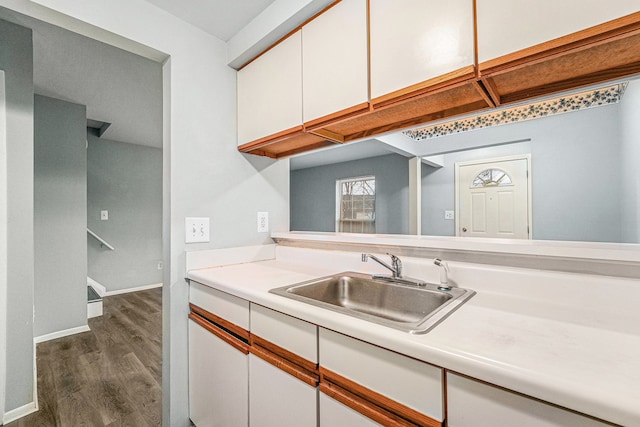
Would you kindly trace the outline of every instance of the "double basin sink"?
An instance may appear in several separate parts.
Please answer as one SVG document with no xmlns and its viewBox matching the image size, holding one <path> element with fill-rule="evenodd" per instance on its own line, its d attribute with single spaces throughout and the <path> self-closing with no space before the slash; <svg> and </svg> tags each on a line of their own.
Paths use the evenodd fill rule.
<svg viewBox="0 0 640 427">
<path fill-rule="evenodd" d="M 379 277 L 353 272 L 345 272 L 339 274 L 270 290 L 270 292 L 282 296 L 341 313 L 414 334 L 426 333 L 443 320 L 457 308 L 474 295 L 475 291 L 454 287 L 449 288 L 422 282 L 415 282 L 387 277 Z"/>
</svg>

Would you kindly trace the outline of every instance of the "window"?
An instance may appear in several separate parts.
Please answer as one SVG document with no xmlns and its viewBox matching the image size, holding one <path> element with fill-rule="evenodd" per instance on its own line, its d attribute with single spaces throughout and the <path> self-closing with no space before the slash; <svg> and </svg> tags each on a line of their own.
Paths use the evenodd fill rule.
<svg viewBox="0 0 640 427">
<path fill-rule="evenodd" d="M 337 195 L 336 230 L 340 232 L 365 233 L 375 233 L 375 177 L 371 176 L 364 177 L 352 178 L 337 181 Z"/>
<path fill-rule="evenodd" d="M 472 188 L 477 187 L 504 186 L 508 185 L 512 185 L 511 178 L 503 171 L 499 169 L 492 169 L 494 168 L 484 170 L 477 175 L 474 179 L 471 186 Z"/>
</svg>

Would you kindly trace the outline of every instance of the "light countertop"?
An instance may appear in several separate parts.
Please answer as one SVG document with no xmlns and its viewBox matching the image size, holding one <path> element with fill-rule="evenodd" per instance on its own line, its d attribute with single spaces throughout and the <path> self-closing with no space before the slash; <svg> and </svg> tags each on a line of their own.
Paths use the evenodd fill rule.
<svg viewBox="0 0 640 427">
<path fill-rule="evenodd" d="M 193 270 L 188 273 L 189 279 L 298 318 L 453 371 L 457 372 L 602 419 L 628 426 L 640 425 L 640 336 L 637 325 L 618 329 L 606 323 L 601 328 L 597 322 L 585 322 L 581 320 L 586 315 L 579 305 L 572 309 L 549 302 L 554 299 L 530 299 L 518 295 L 476 290 L 477 294 L 427 334 L 414 335 L 379 325 L 269 293 L 270 289 L 345 271 L 334 265 L 319 263 L 315 265 L 284 260 L 268 260 L 220 267 Z M 617 319 L 619 324 L 625 324 L 626 319 Z"/>
</svg>

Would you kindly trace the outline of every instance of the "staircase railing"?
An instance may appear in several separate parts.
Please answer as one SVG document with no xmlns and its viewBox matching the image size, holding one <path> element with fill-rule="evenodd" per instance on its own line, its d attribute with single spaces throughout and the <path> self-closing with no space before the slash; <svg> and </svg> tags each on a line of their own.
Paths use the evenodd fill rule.
<svg viewBox="0 0 640 427">
<path fill-rule="evenodd" d="M 94 232 L 88 228 L 87 229 L 87 233 L 96 239 L 101 245 L 101 247 L 106 247 L 110 250 L 113 251 L 116 249 L 105 240 L 99 236 Z"/>
</svg>

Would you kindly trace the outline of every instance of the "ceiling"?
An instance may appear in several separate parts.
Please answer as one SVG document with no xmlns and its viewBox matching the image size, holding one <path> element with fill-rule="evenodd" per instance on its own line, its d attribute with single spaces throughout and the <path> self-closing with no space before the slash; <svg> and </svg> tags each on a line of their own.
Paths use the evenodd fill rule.
<svg viewBox="0 0 640 427">
<path fill-rule="evenodd" d="M 145 0 L 148 2 L 222 40 L 227 41 L 270 5 L 275 0 L 149 0 Z"/>
</svg>

